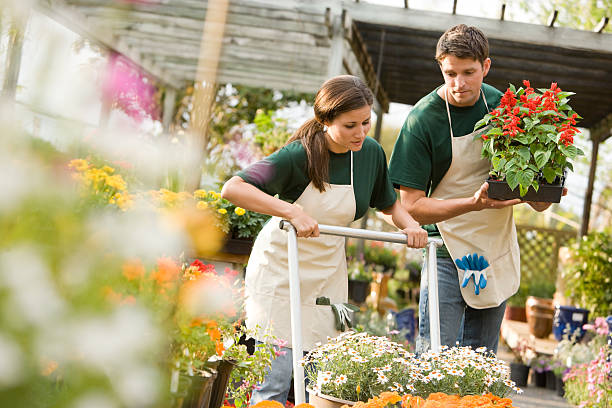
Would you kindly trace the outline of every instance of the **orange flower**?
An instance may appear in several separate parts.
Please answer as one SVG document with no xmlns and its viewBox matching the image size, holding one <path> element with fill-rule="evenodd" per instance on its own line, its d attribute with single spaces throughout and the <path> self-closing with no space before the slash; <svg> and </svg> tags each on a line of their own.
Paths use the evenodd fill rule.
<svg viewBox="0 0 612 408">
<path fill-rule="evenodd" d="M 379 397 L 381 401 L 385 403 L 384 404 L 383 406 L 390 403 L 393 404 L 397 403 L 397 402 L 401 401 L 402 398 L 395 392 L 382 392 Z"/>
<path fill-rule="evenodd" d="M 254 405 L 253 408 L 284 408 L 284 405 L 276 401 L 274 401 L 264 400 Z"/>
<path fill-rule="evenodd" d="M 135 280 L 141 278 L 145 273 L 145 269 L 140 260 L 138 259 L 132 259 L 134 260 L 129 260 L 124 263 L 123 268 L 123 275 L 129 280 Z"/>
<path fill-rule="evenodd" d="M 162 286 L 166 287 L 172 284 L 172 282 L 177 280 L 180 272 L 180 269 L 172 259 L 163 257 L 157 260 L 157 271 L 152 274 L 152 278 L 156 281 Z"/>
<path fill-rule="evenodd" d="M 210 321 L 206 323 L 206 330 L 210 337 L 215 343 L 215 350 L 217 355 L 222 355 L 225 349 L 223 344 L 221 340 L 221 334 L 215 321 Z"/>
<path fill-rule="evenodd" d="M 422 397 L 417 396 L 411 397 L 406 400 L 407 401 L 402 401 L 402 408 L 422 408 L 424 407 L 425 401 Z"/>
</svg>

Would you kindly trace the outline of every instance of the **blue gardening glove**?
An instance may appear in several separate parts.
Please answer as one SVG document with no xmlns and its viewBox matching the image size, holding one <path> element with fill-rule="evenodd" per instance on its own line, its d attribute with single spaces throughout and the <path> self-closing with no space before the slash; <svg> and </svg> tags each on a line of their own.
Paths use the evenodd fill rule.
<svg viewBox="0 0 612 408">
<path fill-rule="evenodd" d="M 316 299 L 316 305 L 330 305 L 335 317 L 336 329 L 339 331 L 344 331 L 349 328 L 353 328 L 353 312 L 358 311 L 359 307 L 348 303 L 344 303 L 330 304 L 330 299 L 326 297 L 320 297 Z"/>
<path fill-rule="evenodd" d="M 458 268 L 464 271 L 463 280 L 461 285 L 464 289 L 468 284 L 471 277 L 473 279 L 475 290 L 475 294 L 479 295 L 481 289 L 485 289 L 487 282 L 487 276 L 484 270 L 489 267 L 489 264 L 485 258 L 474 253 L 475 254 L 469 254 L 460 259 L 456 259 L 455 262 Z"/>
</svg>

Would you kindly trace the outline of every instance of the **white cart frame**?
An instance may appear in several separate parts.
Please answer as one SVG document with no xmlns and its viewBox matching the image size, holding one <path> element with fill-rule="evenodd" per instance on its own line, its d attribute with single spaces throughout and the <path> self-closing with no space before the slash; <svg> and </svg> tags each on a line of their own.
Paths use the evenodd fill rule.
<svg viewBox="0 0 612 408">
<path fill-rule="evenodd" d="M 298 251 L 296 230 L 288 220 L 281 220 L 279 227 L 288 232 L 288 254 L 291 313 L 291 326 L 295 404 L 305 403 L 304 371 L 299 362 L 303 357 L 302 333 L 300 299 L 301 299 L 299 274 Z M 430 340 L 432 350 L 436 352 L 440 351 L 440 328 L 438 298 L 438 286 L 436 248 L 442 246 L 442 240 L 430 238 L 427 245 L 428 300 L 430 321 Z M 399 232 L 382 232 L 351 228 L 318 224 L 320 234 L 376 240 L 404 244 L 406 243 L 406 234 Z"/>
</svg>

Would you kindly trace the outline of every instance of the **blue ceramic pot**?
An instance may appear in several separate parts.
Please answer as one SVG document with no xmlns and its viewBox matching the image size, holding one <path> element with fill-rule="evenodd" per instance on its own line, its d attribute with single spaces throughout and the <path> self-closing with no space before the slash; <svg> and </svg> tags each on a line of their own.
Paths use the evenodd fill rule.
<svg viewBox="0 0 612 408">
<path fill-rule="evenodd" d="M 576 341 L 579 341 L 584 336 L 585 332 L 582 326 L 588 322 L 589 311 L 586 309 L 578 308 L 570 306 L 561 306 L 557 305 L 555 308 L 555 312 L 553 322 L 553 334 L 558 341 L 562 341 L 563 334 L 565 329 L 569 325 L 572 334 L 577 330 L 580 330 Z"/>
</svg>

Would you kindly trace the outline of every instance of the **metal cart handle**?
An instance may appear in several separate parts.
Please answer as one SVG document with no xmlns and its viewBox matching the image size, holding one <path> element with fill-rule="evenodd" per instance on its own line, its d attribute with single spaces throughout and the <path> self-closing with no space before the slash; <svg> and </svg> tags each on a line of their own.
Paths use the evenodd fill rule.
<svg viewBox="0 0 612 408">
<path fill-rule="evenodd" d="M 297 238 L 296 230 L 288 220 L 281 220 L 279 224 L 280 229 L 288 231 L 288 256 L 291 314 L 291 327 L 293 362 L 294 388 L 295 404 L 305 403 L 304 372 L 299 363 L 303 356 L 302 333 L 300 299 L 300 288 Z M 440 351 L 440 324 L 439 319 L 436 247 L 444 245 L 441 239 L 429 238 L 426 249 L 427 253 L 428 295 L 430 324 L 430 339 L 432 350 L 436 352 Z M 352 228 L 319 224 L 319 230 L 320 234 L 375 240 L 402 244 L 406 244 L 406 234 L 399 232 L 383 232 Z"/>
</svg>

